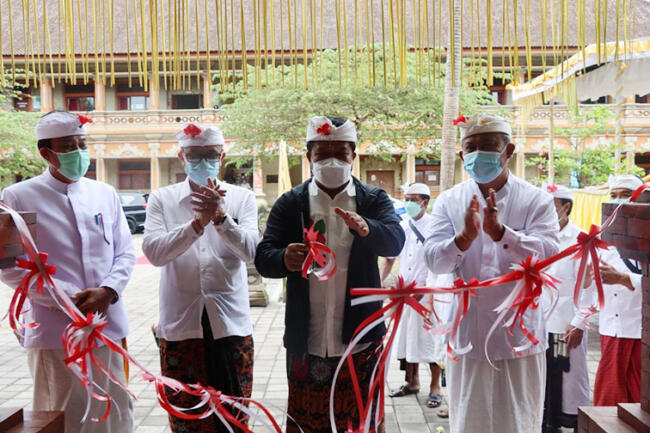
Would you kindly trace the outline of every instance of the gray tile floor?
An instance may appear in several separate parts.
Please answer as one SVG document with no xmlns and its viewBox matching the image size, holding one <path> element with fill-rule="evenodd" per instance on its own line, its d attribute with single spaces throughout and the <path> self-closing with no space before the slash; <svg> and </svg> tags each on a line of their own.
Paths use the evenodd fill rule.
<svg viewBox="0 0 650 433">
<path fill-rule="evenodd" d="M 273 404 L 281 408 L 286 408 L 287 386 L 285 374 L 285 354 L 282 345 L 284 306 L 281 302 L 272 302 L 267 308 L 253 308 L 252 315 L 255 327 L 255 365 L 253 397 Z M 159 372 L 159 360 L 158 351 L 151 334 L 151 325 L 157 322 L 158 312 L 158 298 L 157 293 L 159 270 L 151 265 L 136 265 L 132 278 L 124 293 L 130 322 L 129 351 L 143 364 L 154 371 Z M 0 325 L 0 407 L 30 407 L 32 398 L 32 388 L 24 351 L 19 345 L 5 320 Z M 448 424 L 436 415 L 439 409 L 426 408 L 426 394 L 424 390 L 430 379 L 426 366 L 421 366 L 420 373 L 424 391 L 419 394 L 395 399 L 386 398 L 386 432 L 391 433 L 440 433 L 448 431 Z M 157 403 L 153 387 L 137 378 L 132 369 L 132 380 L 129 386 L 136 396 L 135 411 L 137 433 L 158 433 L 169 432 L 166 413 Z M 600 354 L 597 334 L 591 333 L 588 358 L 592 386 Z M 396 362 L 391 362 L 387 388 L 394 388 L 402 384 L 403 376 Z M 11 291 L 0 283 L 0 317 L 8 309 Z M 140 256 L 141 235 L 135 235 L 136 245 Z M 278 292 L 277 282 L 269 282 L 271 291 Z M 283 421 L 280 411 L 273 411 L 279 421 Z"/>
</svg>

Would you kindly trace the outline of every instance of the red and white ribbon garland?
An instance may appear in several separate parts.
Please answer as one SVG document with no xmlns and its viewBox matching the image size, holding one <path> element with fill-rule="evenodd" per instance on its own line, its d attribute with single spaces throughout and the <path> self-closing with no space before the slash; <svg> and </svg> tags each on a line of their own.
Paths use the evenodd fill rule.
<svg viewBox="0 0 650 433">
<path fill-rule="evenodd" d="M 334 253 L 328 246 L 324 244 L 322 235 L 315 228 L 313 221 L 309 229 L 304 229 L 304 243 L 309 249 L 308 253 L 303 263 L 302 270 L 302 278 L 308 278 L 309 273 L 313 273 L 319 280 L 327 280 L 333 276 L 337 270 L 336 257 Z"/>
</svg>

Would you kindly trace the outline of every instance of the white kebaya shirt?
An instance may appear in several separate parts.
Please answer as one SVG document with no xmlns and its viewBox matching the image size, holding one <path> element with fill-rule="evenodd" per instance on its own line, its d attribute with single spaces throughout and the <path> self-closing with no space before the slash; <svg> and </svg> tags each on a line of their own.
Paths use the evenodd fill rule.
<svg viewBox="0 0 650 433">
<path fill-rule="evenodd" d="M 342 342 L 342 334 L 347 286 L 349 256 L 354 237 L 342 218 L 335 214 L 334 209 L 339 207 L 347 211 L 356 212 L 356 190 L 351 178 L 347 187 L 336 195 L 333 199 L 318 187 L 315 181 L 309 182 L 309 197 L 310 217 L 315 222 L 323 220 L 326 230 L 325 237 L 327 246 L 332 249 L 336 257 L 337 269 L 334 275 L 330 279 L 322 281 L 312 274 L 309 277 L 310 320 L 308 342 L 309 353 L 323 358 L 341 356 L 347 347 Z M 363 350 L 362 346 L 358 346 L 358 350 Z"/>
<path fill-rule="evenodd" d="M 486 202 L 478 186 L 473 180 L 465 181 L 442 193 L 436 200 L 433 211 L 433 231 L 425 245 L 425 256 L 430 270 L 436 274 L 454 273 L 455 278 L 462 277 L 466 282 L 475 277 L 481 281 L 503 275 L 511 271 L 511 265 L 520 263 L 529 255 L 541 258 L 549 257 L 558 252 L 558 227 L 557 216 L 551 195 L 514 176 L 510 172 L 507 182 L 496 194 L 499 221 L 506 226 L 502 240 L 494 242 L 483 230 L 464 253 L 457 246 L 454 239 L 463 230 L 466 210 L 474 194 L 479 198 L 481 218 Z M 465 347 L 469 342 L 473 348 L 466 356 L 485 359 L 484 348 L 488 333 L 498 316 L 494 310 L 513 290 L 515 283 L 508 283 L 498 286 L 477 290 L 477 296 L 471 298 L 468 313 L 459 326 L 457 347 Z M 518 358 L 510 345 L 519 346 L 529 341 L 517 327 L 511 337 L 507 329 L 499 325 L 492 335 L 488 345 L 488 355 L 491 360 Z M 524 315 L 524 322 L 531 333 L 538 339 L 539 343 L 524 351 L 524 356 L 539 353 L 546 349 L 547 341 L 541 308 L 528 310 Z"/>
<path fill-rule="evenodd" d="M 187 179 L 182 182 L 153 191 L 149 197 L 143 244 L 143 252 L 153 265 L 162 267 L 159 296 L 159 309 L 160 315 L 157 336 L 169 341 L 180 341 L 190 339 L 203 338 L 201 319 L 203 309 L 207 311 L 214 339 L 232 336 L 249 336 L 253 331 L 249 305 L 247 263 L 253 261 L 259 237 L 257 222 L 257 206 L 253 192 L 240 187 L 220 182 L 218 186 L 226 191 L 223 206 L 228 216 L 222 224 L 216 226 L 211 223 L 205 227 L 202 235 L 197 234 L 192 226 L 194 214 L 191 208 L 190 185 Z"/>
<path fill-rule="evenodd" d="M 125 288 L 135 263 L 135 254 L 131 235 L 117 194 L 112 187 L 104 183 L 84 178 L 69 184 L 56 180 L 47 169 L 43 174 L 8 187 L 2 192 L 2 200 L 9 206 L 18 211 L 31 211 L 37 213 L 36 237 L 35 241 L 39 250 L 48 254 L 47 264 L 56 265 L 55 284 L 70 296 L 87 288 L 107 286 L 114 290 L 119 296 Z M 25 330 L 24 347 L 43 349 L 62 349 L 62 333 L 71 320 L 61 310 L 55 309 L 56 304 L 47 291 L 40 296 L 33 286 L 30 290 L 31 309 L 26 315 L 26 320 L 39 322 L 39 327 Z M 128 335 L 128 325 L 126 311 L 120 296 L 117 302 L 109 306 L 107 313 L 108 327 L 104 330 L 107 336 L 116 341 Z M 16 288 L 26 271 L 18 268 L 2 269 L 2 280 L 12 288 Z"/>
</svg>

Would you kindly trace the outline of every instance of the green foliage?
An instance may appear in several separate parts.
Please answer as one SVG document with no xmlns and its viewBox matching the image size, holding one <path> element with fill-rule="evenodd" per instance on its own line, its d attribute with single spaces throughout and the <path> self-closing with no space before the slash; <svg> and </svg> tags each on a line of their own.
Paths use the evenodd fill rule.
<svg viewBox="0 0 650 433">
<path fill-rule="evenodd" d="M 394 82 L 390 64 L 386 72 L 387 79 L 385 88 L 381 45 L 374 48 L 375 62 L 375 87 L 367 85 L 367 69 L 362 68 L 355 81 L 351 70 L 347 81 L 340 86 L 338 52 L 331 50 L 324 51 L 317 62 L 295 68 L 287 65 L 265 70 L 248 66 L 248 88 L 244 88 L 241 76 L 220 95 L 220 104 L 226 115 L 223 127 L 226 135 L 238 137 L 235 153 L 246 154 L 256 153 L 268 157 L 276 155 L 270 144 L 285 140 L 292 146 L 290 153 L 302 153 L 307 120 L 314 115 L 325 115 L 348 118 L 356 125 L 359 142 L 366 141 L 372 142 L 370 153 L 381 159 L 390 159 L 391 154 L 404 152 L 410 144 L 417 142 L 416 151 L 429 157 L 439 157 L 439 149 L 435 138 L 440 136 L 444 96 L 444 65 L 433 62 L 433 54 L 419 59 L 416 53 L 407 53 L 407 81 L 411 86 L 402 88 Z M 484 85 L 478 84 L 472 87 L 461 86 L 460 105 L 463 113 L 472 114 L 478 105 L 492 104 L 491 92 Z M 478 64 L 473 72 L 467 67 L 464 75 L 467 81 L 486 74 L 485 68 Z M 306 73 L 311 85 L 318 78 L 317 85 L 305 90 L 303 84 Z M 367 52 L 363 49 L 357 55 L 359 59 L 366 59 Z M 351 66 L 355 55 L 352 48 L 348 54 Z M 217 76 L 216 89 L 222 89 Z M 345 78 L 344 69 L 340 75 Z"/>
<path fill-rule="evenodd" d="M 42 172 L 46 165 L 38 152 L 34 135 L 34 127 L 39 117 L 39 113 L 0 111 L 0 188 L 13 183 L 16 177 L 25 178 L 31 177 Z"/>
<path fill-rule="evenodd" d="M 613 131 L 610 125 L 616 115 L 609 106 L 603 105 L 594 107 L 572 115 L 571 127 L 554 129 L 554 135 L 560 137 L 574 137 L 570 149 L 558 149 L 553 151 L 553 159 L 555 174 L 555 183 L 569 185 L 573 174 L 580 187 L 604 184 L 614 172 L 615 164 L 613 139 L 605 145 L 599 145 L 593 149 L 585 148 L 585 139 Z M 548 157 L 545 153 L 540 156 L 526 159 L 526 166 L 536 166 L 543 174 L 532 181 L 538 183 L 548 182 Z M 641 175 L 645 173 L 640 167 L 634 166 L 629 169 L 624 163 L 623 172 Z"/>
</svg>

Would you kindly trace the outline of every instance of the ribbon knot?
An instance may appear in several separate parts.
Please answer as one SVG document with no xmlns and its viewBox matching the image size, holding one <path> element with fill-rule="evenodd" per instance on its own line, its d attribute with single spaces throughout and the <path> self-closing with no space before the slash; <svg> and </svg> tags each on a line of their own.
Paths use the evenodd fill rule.
<svg viewBox="0 0 650 433">
<path fill-rule="evenodd" d="M 309 228 L 304 230 L 304 242 L 309 249 L 308 253 L 303 263 L 302 270 L 302 277 L 307 278 L 309 273 L 313 273 L 320 280 L 327 280 L 335 274 L 337 267 L 335 254 L 325 243 L 325 238 L 319 231 L 315 229 L 315 224 L 313 221 Z M 314 262 L 319 266 L 315 267 Z"/>
<path fill-rule="evenodd" d="M 20 316 L 24 313 L 23 308 L 26 301 L 29 297 L 29 289 L 32 285 L 32 281 L 35 277 L 35 286 L 37 293 L 44 294 L 44 281 L 46 280 L 53 286 L 51 278 L 56 272 L 56 266 L 46 264 L 48 256 L 47 253 L 39 252 L 38 255 L 41 266 L 34 260 L 27 260 L 19 258 L 16 259 L 16 266 L 29 272 L 24 276 L 13 294 L 9 309 L 9 321 L 11 329 L 18 332 L 23 328 L 35 328 L 39 324 L 35 322 L 20 324 Z"/>
</svg>

